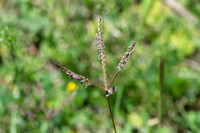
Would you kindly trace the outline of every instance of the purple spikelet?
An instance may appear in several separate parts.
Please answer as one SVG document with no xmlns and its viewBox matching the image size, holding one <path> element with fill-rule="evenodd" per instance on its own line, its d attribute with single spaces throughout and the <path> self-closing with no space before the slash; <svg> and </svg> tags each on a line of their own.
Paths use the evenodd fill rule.
<svg viewBox="0 0 200 133">
<path fill-rule="evenodd" d="M 97 44 L 96 43 L 97 49 L 98 59 L 101 60 L 102 60 L 102 67 L 104 76 L 105 88 L 106 92 L 108 90 L 107 87 L 107 78 L 106 74 L 105 61 L 105 56 L 106 58 L 105 54 L 105 50 L 104 52 L 105 46 L 104 41 L 102 33 L 103 31 L 101 25 L 101 17 L 99 17 L 98 22 L 98 29 L 96 34 Z"/>
<path fill-rule="evenodd" d="M 104 60 L 105 62 L 105 50 L 104 52 L 105 46 L 104 41 L 102 33 L 103 31 L 101 27 L 101 17 L 99 17 L 98 22 L 98 29 L 96 35 L 97 42 L 96 46 L 97 46 L 98 59 L 100 60 Z"/>
<path fill-rule="evenodd" d="M 128 60 L 131 56 L 133 52 L 135 47 L 136 41 L 134 41 L 132 45 L 130 45 L 127 51 L 124 55 L 120 61 L 120 62 L 117 67 L 118 71 L 121 72 L 121 71 L 125 65 L 128 61 Z"/>
<path fill-rule="evenodd" d="M 91 86 L 91 82 L 89 81 L 87 81 L 89 80 L 84 77 L 85 76 L 79 75 L 77 74 L 62 66 L 61 64 L 57 63 L 57 65 L 61 68 L 64 73 L 65 71 L 65 73 L 67 76 L 72 78 L 73 79 L 78 80 L 86 89 L 90 84 Z"/>
</svg>

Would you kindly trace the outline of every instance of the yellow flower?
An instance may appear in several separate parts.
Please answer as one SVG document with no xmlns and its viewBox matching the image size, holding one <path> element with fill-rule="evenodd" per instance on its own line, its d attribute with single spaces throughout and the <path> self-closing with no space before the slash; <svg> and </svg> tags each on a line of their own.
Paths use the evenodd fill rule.
<svg viewBox="0 0 200 133">
<path fill-rule="evenodd" d="M 51 101 L 48 101 L 47 100 L 46 105 L 48 108 L 52 107 L 52 102 Z"/>
<path fill-rule="evenodd" d="M 68 83 L 67 89 L 70 91 L 74 91 L 77 87 L 75 83 L 71 81 Z"/>
</svg>

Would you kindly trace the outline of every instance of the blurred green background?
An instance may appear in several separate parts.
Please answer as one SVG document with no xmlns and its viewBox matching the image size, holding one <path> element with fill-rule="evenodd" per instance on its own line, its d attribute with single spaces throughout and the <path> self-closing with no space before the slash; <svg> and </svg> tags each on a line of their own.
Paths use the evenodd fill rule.
<svg viewBox="0 0 200 133">
<path fill-rule="evenodd" d="M 199 133 L 200 117 L 200 15 L 200 4 L 199 0 L 125 0 L 101 0 L 97 1 L 91 0 L 9 0 L 0 0 L 0 133 L 18 133 L 47 132 L 47 121 L 33 118 L 24 114 L 25 111 L 29 111 L 38 115 L 43 116 L 40 105 L 41 101 L 40 92 L 38 86 L 39 81 L 42 80 L 45 92 L 46 104 L 47 108 L 55 107 L 56 108 L 69 96 L 72 91 L 77 91 L 76 95 L 62 111 L 50 121 L 50 127 L 53 133 L 104 133 L 113 131 L 107 103 L 104 92 L 98 88 L 90 86 L 86 89 L 82 87 L 80 83 L 69 78 L 56 66 L 56 62 L 58 62 L 72 71 L 82 75 L 95 82 L 103 86 L 103 79 L 101 63 L 97 59 L 95 34 L 96 36 L 98 17 L 102 16 L 105 43 L 106 47 L 106 67 L 109 82 L 116 72 L 118 63 L 130 44 L 136 39 L 137 44 L 133 55 L 123 70 L 118 76 L 113 85 L 117 86 L 118 91 L 110 96 L 111 104 L 116 122 L 116 126 L 119 133 L 176 133 L 180 132 L 185 133 Z M 159 77 L 159 65 L 161 55 L 165 60 L 165 79 L 162 98 L 163 102 L 162 114 L 163 122 L 161 127 L 158 126 Z"/>
</svg>

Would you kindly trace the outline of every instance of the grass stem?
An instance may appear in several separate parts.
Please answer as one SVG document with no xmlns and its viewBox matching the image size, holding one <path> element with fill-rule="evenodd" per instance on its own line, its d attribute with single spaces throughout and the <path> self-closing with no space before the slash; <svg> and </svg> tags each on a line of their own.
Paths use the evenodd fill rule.
<svg viewBox="0 0 200 133">
<path fill-rule="evenodd" d="M 110 110 L 111 119 L 112 119 L 113 126 L 115 133 L 117 133 L 114 120 L 111 108 L 109 99 L 109 95 L 107 98 L 109 110 Z"/>
<path fill-rule="evenodd" d="M 160 67 L 159 82 L 159 89 L 160 93 L 159 100 L 159 106 L 158 104 L 159 108 L 158 106 L 159 109 L 158 114 L 159 112 L 158 116 L 159 114 L 159 127 L 161 127 L 162 121 L 162 95 L 164 80 L 164 59 L 165 58 L 161 57 L 160 62 Z"/>
<path fill-rule="evenodd" d="M 116 78 L 119 73 L 119 71 L 117 71 L 117 72 L 113 78 L 108 86 L 108 88 L 109 88 Z"/>
</svg>

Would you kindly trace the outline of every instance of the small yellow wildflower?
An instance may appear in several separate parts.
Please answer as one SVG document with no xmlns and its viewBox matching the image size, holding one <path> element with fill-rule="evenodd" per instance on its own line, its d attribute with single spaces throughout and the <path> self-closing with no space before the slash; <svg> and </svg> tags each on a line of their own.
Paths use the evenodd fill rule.
<svg viewBox="0 0 200 133">
<path fill-rule="evenodd" d="M 74 91 L 77 87 L 77 86 L 74 82 L 70 81 L 68 84 L 67 89 L 70 91 Z"/>
<path fill-rule="evenodd" d="M 52 107 L 52 102 L 51 101 L 47 101 L 46 104 L 47 107 L 50 108 Z"/>
</svg>

